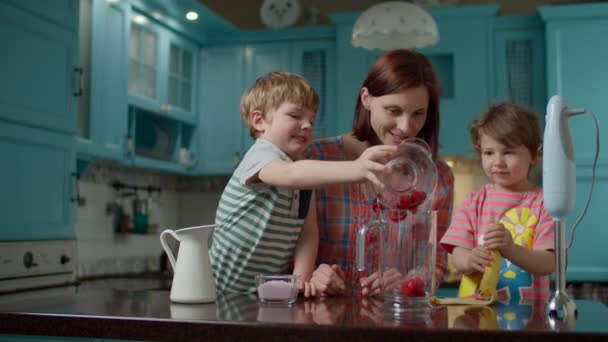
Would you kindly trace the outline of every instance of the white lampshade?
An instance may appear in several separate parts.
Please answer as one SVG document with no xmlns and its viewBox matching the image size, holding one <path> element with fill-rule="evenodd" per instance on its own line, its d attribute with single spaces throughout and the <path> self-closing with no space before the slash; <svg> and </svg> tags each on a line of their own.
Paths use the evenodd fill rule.
<svg viewBox="0 0 608 342">
<path fill-rule="evenodd" d="M 369 8 L 361 14 L 355 23 L 352 33 L 352 45 L 356 47 L 362 47 L 368 49 L 373 49 L 390 50 L 398 48 L 420 48 L 433 45 L 439 42 L 439 36 L 437 26 L 435 21 L 430 14 L 420 7 L 411 3 L 400 1 L 391 1 L 378 4 Z"/>
</svg>

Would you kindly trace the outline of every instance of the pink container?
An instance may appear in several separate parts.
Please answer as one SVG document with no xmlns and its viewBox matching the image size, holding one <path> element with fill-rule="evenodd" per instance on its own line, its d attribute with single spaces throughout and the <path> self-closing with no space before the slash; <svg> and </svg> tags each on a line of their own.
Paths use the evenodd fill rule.
<svg viewBox="0 0 608 342">
<path fill-rule="evenodd" d="M 288 305 L 292 304 L 297 300 L 298 292 L 298 285 L 299 277 L 295 275 L 258 275 L 256 277 L 257 291 L 260 302 L 265 303 L 287 304 Z"/>
</svg>

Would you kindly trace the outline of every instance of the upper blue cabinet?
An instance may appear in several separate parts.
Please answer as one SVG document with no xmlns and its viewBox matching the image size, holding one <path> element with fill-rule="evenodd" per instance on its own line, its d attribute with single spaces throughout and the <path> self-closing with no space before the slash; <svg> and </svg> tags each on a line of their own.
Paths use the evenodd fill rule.
<svg viewBox="0 0 608 342">
<path fill-rule="evenodd" d="M 177 119 L 193 123 L 196 119 L 196 111 L 194 97 L 196 90 L 197 45 L 184 38 L 167 28 L 162 26 L 149 17 L 142 13 L 134 11 L 129 24 L 128 81 L 129 103 L 137 107 L 141 108 Z"/>
<path fill-rule="evenodd" d="M 124 158 L 127 139 L 127 63 L 126 55 L 127 45 L 126 30 L 130 9 L 124 2 L 112 3 L 100 0 L 81 1 L 80 30 L 80 64 L 83 69 L 83 94 L 79 104 L 78 121 L 78 151 L 81 158 L 85 156 L 94 156 L 117 160 Z"/>
<path fill-rule="evenodd" d="M 3 43 L 2 60 L 0 67 L 0 118 L 24 124 L 75 134 L 77 106 L 80 95 L 81 70 L 78 59 L 78 15 L 73 13 L 78 11 L 78 3 L 73 1 L 42 2 L 26 1 L 1 1 L 0 6 L 0 39 Z M 47 16 L 51 16 L 53 20 L 46 20 Z"/>
<path fill-rule="evenodd" d="M 70 0 L 62 0 L 44 1 L 44 2 L 37 0 L 3 0 L 3 1 L 14 4 L 15 6 L 32 12 L 39 16 L 52 22 L 70 31 L 78 31 L 78 24 L 79 10 L 78 1 Z"/>
<path fill-rule="evenodd" d="M 557 94 L 563 96 L 571 108 L 584 108 L 595 113 L 599 123 L 600 144 L 606 147 L 608 143 L 608 122 L 605 118 L 608 111 L 607 101 L 608 77 L 608 46 L 605 42 L 608 35 L 608 4 L 604 3 L 555 6 L 543 6 L 538 9 L 546 25 L 547 80 L 547 92 L 549 96 Z M 605 261 L 608 257 L 608 251 L 605 246 L 605 242 L 608 238 L 608 232 L 604 228 L 608 183 L 608 154 L 604 148 L 599 156 L 593 196 L 585 217 L 576 231 L 574 245 L 569 249 L 568 268 L 568 279 L 582 281 L 608 281 L 608 265 Z M 596 128 L 591 117 L 586 115 L 579 115 L 568 120 L 574 151 L 577 180 L 576 206 L 568 220 L 570 229 L 584 209 L 592 183 L 593 165 L 596 149 Z"/>
<path fill-rule="evenodd" d="M 435 68 L 442 84 L 440 135 L 440 153 L 444 155 L 469 155 L 474 151 L 468 139 L 468 126 L 485 108 L 493 98 L 493 45 L 492 26 L 500 8 L 496 5 L 480 5 L 436 8 L 429 10 L 437 23 L 441 40 L 437 45 L 419 50 L 429 57 Z M 381 52 L 376 50 L 370 51 L 353 47 L 350 42 L 353 24 L 360 13 L 347 13 L 331 16 L 336 24 L 337 58 L 340 63 L 336 64 L 337 82 L 340 86 L 337 90 L 337 123 L 342 132 L 350 131 L 355 104 L 361 84 L 370 66 Z"/>
</svg>

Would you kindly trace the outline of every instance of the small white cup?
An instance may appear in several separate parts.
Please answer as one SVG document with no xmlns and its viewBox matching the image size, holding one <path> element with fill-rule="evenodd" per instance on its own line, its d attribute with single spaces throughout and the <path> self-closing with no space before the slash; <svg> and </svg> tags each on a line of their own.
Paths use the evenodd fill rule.
<svg viewBox="0 0 608 342">
<path fill-rule="evenodd" d="M 198 158 L 194 152 L 184 147 L 181 147 L 179 153 L 179 162 L 182 166 L 186 168 L 190 168 L 196 165 L 198 161 Z"/>
</svg>

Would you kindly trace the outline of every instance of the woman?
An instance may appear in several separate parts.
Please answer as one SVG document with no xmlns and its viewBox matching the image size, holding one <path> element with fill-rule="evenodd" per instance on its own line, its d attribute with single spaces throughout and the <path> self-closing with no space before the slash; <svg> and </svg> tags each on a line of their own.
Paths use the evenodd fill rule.
<svg viewBox="0 0 608 342">
<path fill-rule="evenodd" d="M 437 159 L 439 128 L 439 83 L 433 68 L 427 57 L 414 51 L 400 49 L 384 53 L 370 69 L 361 87 L 356 106 L 352 132 L 335 137 L 320 139 L 312 144 L 308 157 L 312 159 L 329 160 L 354 160 L 369 146 L 382 144 L 397 145 L 407 138 L 417 137 L 426 141 L 431 148 L 436 164 L 439 177 L 432 200 L 432 208 L 438 211 L 437 224 L 437 238 L 440 239 L 447 228 L 451 217 L 454 178 L 451 170 L 444 162 Z M 329 186 L 317 189 L 316 201 L 320 239 L 317 260 L 320 265 L 313 275 L 313 281 L 324 294 L 333 295 L 356 290 L 360 285 L 363 295 L 376 294 L 379 286 L 376 276 L 360 277 L 355 264 L 355 247 L 357 231 L 363 223 L 370 220 L 372 202 L 375 195 L 365 183 Z M 439 285 L 447 265 L 447 256 L 445 252 L 437 248 L 436 280 Z"/>
</svg>

